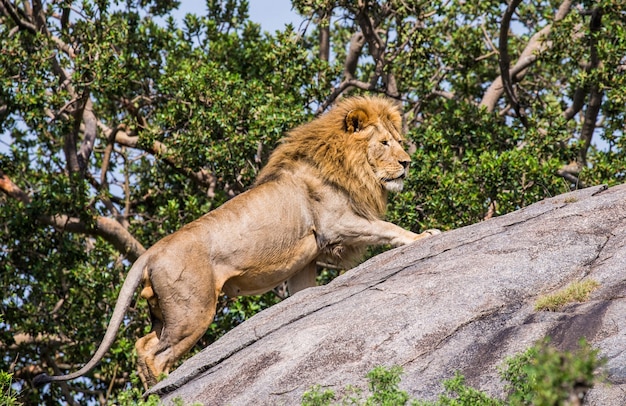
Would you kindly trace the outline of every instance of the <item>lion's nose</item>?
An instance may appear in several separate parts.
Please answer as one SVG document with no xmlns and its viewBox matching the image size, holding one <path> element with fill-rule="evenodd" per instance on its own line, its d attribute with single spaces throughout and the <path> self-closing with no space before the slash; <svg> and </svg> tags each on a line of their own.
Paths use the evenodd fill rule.
<svg viewBox="0 0 626 406">
<path fill-rule="evenodd" d="M 409 165 L 410 165 L 410 161 L 406 160 L 408 161 L 399 161 L 399 163 L 405 168 L 403 169 L 408 169 Z"/>
</svg>

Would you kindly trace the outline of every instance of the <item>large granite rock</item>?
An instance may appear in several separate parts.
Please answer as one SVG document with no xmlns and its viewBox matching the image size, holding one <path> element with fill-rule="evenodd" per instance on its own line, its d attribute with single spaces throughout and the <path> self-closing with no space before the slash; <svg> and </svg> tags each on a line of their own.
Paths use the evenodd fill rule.
<svg viewBox="0 0 626 406">
<path fill-rule="evenodd" d="M 494 395 L 504 395 L 497 368 L 506 357 L 523 351 L 547 335 L 561 349 L 576 349 L 579 338 L 584 337 L 608 359 L 606 366 L 607 383 L 595 387 L 586 397 L 585 404 L 603 406 L 626 405 L 626 185 L 612 188 L 594 187 L 544 200 L 513 213 L 439 235 L 426 240 L 379 255 L 322 287 L 307 289 L 250 319 L 186 362 L 150 391 L 161 395 L 166 404 L 176 398 L 208 405 L 297 405 L 303 393 L 316 383 L 340 393 L 348 385 L 366 388 L 366 374 L 376 365 L 400 365 L 405 369 L 400 387 L 415 398 L 435 400 L 443 390 L 441 382 L 460 371 L 470 385 Z M 601 284 L 586 303 L 572 304 L 557 312 L 535 311 L 534 304 L 538 297 L 589 277 Z"/>
</svg>

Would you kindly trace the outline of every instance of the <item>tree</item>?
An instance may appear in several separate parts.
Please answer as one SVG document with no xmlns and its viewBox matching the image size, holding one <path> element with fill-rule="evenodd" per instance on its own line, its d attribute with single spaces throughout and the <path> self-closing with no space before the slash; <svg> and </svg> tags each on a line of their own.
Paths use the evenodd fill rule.
<svg viewBox="0 0 626 406">
<path fill-rule="evenodd" d="M 618 0 L 477 2 L 328 1 L 294 0 L 294 7 L 313 24 L 300 33 L 292 27 L 269 35 L 247 19 L 247 1 L 208 1 L 206 16 L 188 15 L 180 25 L 169 16 L 177 1 L 78 2 L 2 1 L 0 5 L 0 133 L 0 227 L 2 287 L 0 345 L 4 351 L 0 369 L 13 373 L 25 403 L 107 401 L 130 385 L 134 340 L 147 328 L 145 306 L 141 299 L 132 309 L 115 346 L 99 368 L 83 380 L 34 391 L 29 381 L 38 371 L 65 372 L 76 369 L 90 357 L 103 332 L 127 266 L 156 241 L 247 188 L 283 132 L 327 109 L 337 98 L 356 93 L 380 93 L 396 99 L 403 109 L 414 164 L 404 192 L 395 196 L 390 204 L 389 219 L 415 231 L 430 227 L 455 228 L 514 210 L 550 195 L 591 184 L 622 182 L 625 176 L 624 99 L 626 92 L 626 56 L 625 6 Z M 256 298 L 223 298 L 217 319 L 200 346 L 205 346 L 238 322 L 280 299 L 272 293 Z"/>
</svg>

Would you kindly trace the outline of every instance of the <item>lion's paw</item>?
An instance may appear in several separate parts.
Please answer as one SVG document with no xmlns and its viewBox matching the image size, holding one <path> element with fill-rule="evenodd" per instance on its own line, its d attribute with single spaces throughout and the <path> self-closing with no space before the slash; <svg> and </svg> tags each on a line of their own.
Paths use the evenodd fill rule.
<svg viewBox="0 0 626 406">
<path fill-rule="evenodd" d="M 421 234 L 426 234 L 432 236 L 437 235 L 443 233 L 438 229 L 427 229 Z"/>
</svg>

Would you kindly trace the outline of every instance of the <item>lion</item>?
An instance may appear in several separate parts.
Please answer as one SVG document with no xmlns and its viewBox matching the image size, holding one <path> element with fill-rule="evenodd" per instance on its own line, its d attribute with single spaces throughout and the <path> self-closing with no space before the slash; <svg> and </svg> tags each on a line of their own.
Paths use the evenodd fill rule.
<svg viewBox="0 0 626 406">
<path fill-rule="evenodd" d="M 146 389 L 155 384 L 205 333 L 214 317 L 218 297 L 222 292 L 231 297 L 264 293 L 288 280 L 290 294 L 315 285 L 316 262 L 322 260 L 351 265 L 369 245 L 401 246 L 438 233 L 436 229 L 417 234 L 381 219 L 385 212 L 388 192 L 401 191 L 411 159 L 402 147 L 401 112 L 391 100 L 381 97 L 353 97 L 344 99 L 329 111 L 310 122 L 290 131 L 273 153 L 250 189 L 156 243 L 134 262 L 124 282 L 103 340 L 91 360 L 77 372 L 58 376 L 38 375 L 35 384 L 76 379 L 93 369 L 110 348 L 139 283 L 144 285 L 141 295 L 149 303 L 152 331 L 136 342 L 139 375 Z"/>
</svg>

